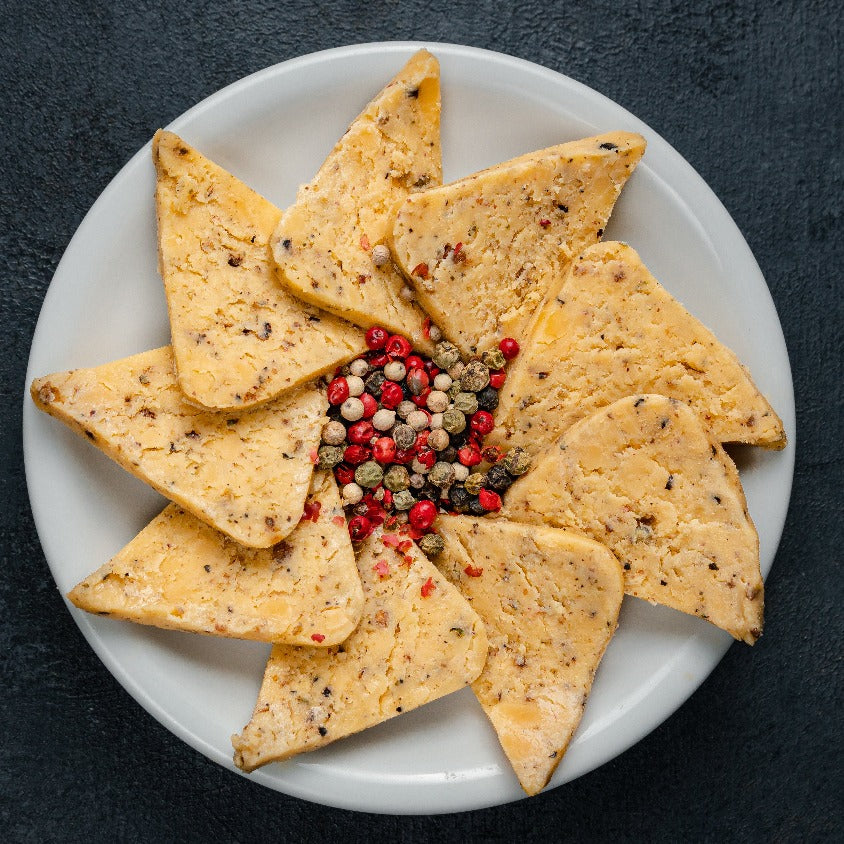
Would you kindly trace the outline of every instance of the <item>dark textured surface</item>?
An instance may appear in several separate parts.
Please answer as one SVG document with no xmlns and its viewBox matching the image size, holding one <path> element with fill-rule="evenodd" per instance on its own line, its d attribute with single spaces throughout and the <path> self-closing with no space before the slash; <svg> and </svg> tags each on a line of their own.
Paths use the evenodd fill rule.
<svg viewBox="0 0 844 844">
<path fill-rule="evenodd" d="M 325 840 L 610 840 L 841 841 L 843 819 L 841 794 L 842 412 L 842 139 L 841 16 L 835 2 L 617 2 L 521 3 L 513 7 L 485 2 L 233 3 L 3 2 L 0 56 L 4 95 L 2 137 L 2 369 L 3 429 L 0 603 L 0 836 L 11 841 Z M 318 49 L 380 39 L 447 41 L 491 48 L 544 64 L 598 89 L 646 121 L 684 155 L 719 195 L 745 235 L 768 281 L 782 321 L 792 361 L 798 412 L 797 470 L 787 527 L 767 588 L 766 634 L 752 652 L 734 646 L 705 684 L 674 716 L 638 745 L 586 777 L 528 802 L 455 816 L 428 818 L 377 817 L 321 808 L 260 788 L 210 763 L 155 722 L 118 686 L 83 640 L 57 594 L 35 534 L 25 489 L 20 432 L 25 363 L 39 308 L 57 262 L 87 209 L 125 161 L 162 125 L 222 86 L 272 63 Z"/>
</svg>

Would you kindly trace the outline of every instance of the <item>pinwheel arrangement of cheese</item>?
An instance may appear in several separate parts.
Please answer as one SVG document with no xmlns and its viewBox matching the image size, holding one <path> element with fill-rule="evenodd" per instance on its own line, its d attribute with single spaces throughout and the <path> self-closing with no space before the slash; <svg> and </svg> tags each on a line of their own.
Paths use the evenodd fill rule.
<svg viewBox="0 0 844 844">
<path fill-rule="evenodd" d="M 734 355 L 662 288 L 627 244 L 600 241 L 616 199 L 645 150 L 641 136 L 619 131 L 535 151 L 446 185 L 441 185 L 439 67 L 425 50 L 418 52 L 357 118 L 291 208 L 281 211 L 172 133 L 160 131 L 153 140 L 161 273 L 166 290 L 173 344 L 103 366 L 50 375 L 32 383 L 33 400 L 173 502 L 117 555 L 70 591 L 69 600 L 86 611 L 166 628 L 271 642 L 273 646 L 252 719 L 233 741 L 236 764 L 245 771 L 319 747 L 470 684 L 527 794 L 545 787 L 578 725 L 598 664 L 615 630 L 624 593 L 701 617 L 751 645 L 762 630 L 763 594 L 757 539 L 736 469 L 721 442 L 784 446 L 783 425 Z M 431 354 L 431 324 L 469 361 L 512 337 L 522 349 L 508 369 L 489 442 L 530 454 L 533 466 L 508 487 L 499 511 L 485 516 L 439 511 L 434 525 L 443 549 L 432 560 L 388 522 L 353 544 L 334 474 L 314 466 L 328 407 L 323 379 L 366 351 L 364 331 L 377 324 Z"/>
</svg>

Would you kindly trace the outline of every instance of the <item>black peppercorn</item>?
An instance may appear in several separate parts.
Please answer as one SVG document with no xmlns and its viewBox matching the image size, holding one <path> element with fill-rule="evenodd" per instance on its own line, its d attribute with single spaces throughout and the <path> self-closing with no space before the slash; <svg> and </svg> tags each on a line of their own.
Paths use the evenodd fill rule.
<svg viewBox="0 0 844 844">
<path fill-rule="evenodd" d="M 471 515 L 478 516 L 482 516 L 488 512 L 481 504 L 478 496 L 471 496 L 468 507 L 468 511 Z"/>
<path fill-rule="evenodd" d="M 486 485 L 492 489 L 500 492 L 506 490 L 513 483 L 514 479 L 501 464 L 495 464 L 488 470 L 486 478 Z"/>
<path fill-rule="evenodd" d="M 380 395 L 381 388 L 385 381 L 387 380 L 382 371 L 376 370 L 366 378 L 364 383 L 365 385 L 366 391 L 376 397 Z"/>
<path fill-rule="evenodd" d="M 494 411 L 498 406 L 499 400 L 498 391 L 493 388 L 488 386 L 482 390 L 477 394 L 478 408 L 488 412 Z"/>
<path fill-rule="evenodd" d="M 451 445 L 439 452 L 439 459 L 444 462 L 453 463 L 457 461 L 457 449 Z"/>
<path fill-rule="evenodd" d="M 470 501 L 471 497 L 462 485 L 455 484 L 450 487 L 448 497 L 454 510 L 460 513 L 466 512 Z"/>
</svg>

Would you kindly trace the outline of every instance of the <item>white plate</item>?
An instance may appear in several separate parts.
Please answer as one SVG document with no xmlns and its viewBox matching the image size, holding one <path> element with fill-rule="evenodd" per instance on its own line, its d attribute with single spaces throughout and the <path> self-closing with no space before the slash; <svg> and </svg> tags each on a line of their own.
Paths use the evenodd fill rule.
<svg viewBox="0 0 844 844">
<path fill-rule="evenodd" d="M 621 196 L 606 236 L 631 243 L 663 284 L 735 351 L 783 418 L 790 443 L 784 454 L 743 448 L 740 463 L 750 510 L 760 532 L 763 574 L 769 571 L 784 523 L 793 472 L 795 426 L 793 392 L 784 338 L 768 289 L 751 252 L 723 206 L 682 157 L 646 125 L 603 96 L 555 72 L 507 56 L 460 46 L 433 44 L 442 67 L 444 175 L 447 181 L 533 149 L 609 130 L 634 130 L 648 138 L 648 152 Z M 427 813 L 466 810 L 515 800 L 524 796 L 473 694 L 465 690 L 319 751 L 251 774 L 254 781 L 289 794 L 333 806 L 386 813 Z M 286 62 L 241 80 L 198 104 L 169 127 L 281 207 L 292 202 L 299 183 L 309 180 L 350 121 L 420 44 L 392 43 L 341 48 Z M 148 143 L 119 173 L 90 210 L 64 254 L 45 299 L 32 346 L 27 380 L 58 370 L 99 364 L 169 342 L 166 306 L 156 264 L 153 170 Z M 184 635 L 91 616 L 69 607 L 83 634 L 112 674 L 163 725 L 208 757 L 233 771 L 229 738 L 249 720 L 269 648 L 260 644 Z M 671 715 L 716 666 L 732 639 L 703 621 L 627 598 L 618 632 L 602 663 L 580 728 L 551 783 L 559 786 L 616 756 Z M 63 593 L 118 551 L 164 504 L 157 495 L 61 425 L 40 413 L 24 398 L 24 447 L 29 490 L 38 533 L 57 585 Z M 753 660 L 753 650 L 743 649 L 742 659 Z"/>
</svg>

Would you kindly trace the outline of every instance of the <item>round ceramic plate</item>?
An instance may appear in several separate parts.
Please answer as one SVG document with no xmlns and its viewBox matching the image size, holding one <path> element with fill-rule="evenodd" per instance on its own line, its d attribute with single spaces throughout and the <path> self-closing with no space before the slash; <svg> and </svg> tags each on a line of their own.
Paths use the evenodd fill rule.
<svg viewBox="0 0 844 844">
<path fill-rule="evenodd" d="M 649 142 L 646 155 L 621 195 L 605 237 L 630 242 L 663 285 L 737 353 L 784 420 L 790 443 L 785 453 L 742 448 L 738 459 L 751 513 L 760 533 L 763 574 L 770 569 L 785 518 L 793 471 L 795 422 L 792 383 L 782 331 L 768 289 L 750 250 L 723 206 L 683 158 L 650 128 L 602 95 L 550 70 L 500 54 L 458 46 L 426 44 L 442 63 L 444 179 L 451 180 L 528 151 L 610 130 L 640 131 Z M 250 779 L 282 792 L 329 805 L 375 812 L 426 813 L 466 810 L 511 801 L 524 796 L 472 691 L 466 689 L 316 752 L 259 770 Z M 191 109 L 168 127 L 282 208 L 292 202 L 298 185 L 309 180 L 349 123 L 420 44 L 392 43 L 341 48 L 282 63 L 235 83 Z M 55 371 L 95 365 L 168 343 L 167 311 L 157 265 L 153 167 L 148 143 L 119 173 L 90 210 L 67 249 L 46 296 L 32 346 L 27 380 Z M 109 670 L 152 716 L 201 753 L 234 771 L 230 738 L 249 720 L 269 648 L 262 644 L 180 634 L 87 615 L 69 607 L 83 634 Z M 550 784 L 557 787 L 618 755 L 673 713 L 714 668 L 732 640 L 703 621 L 627 597 L 617 633 L 602 662 L 581 725 Z M 35 410 L 27 395 L 24 410 L 24 447 L 31 504 L 46 557 L 62 594 L 111 557 L 163 507 L 163 500 L 65 427 Z"/>
</svg>

